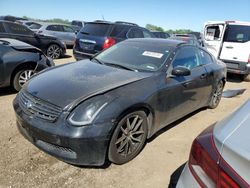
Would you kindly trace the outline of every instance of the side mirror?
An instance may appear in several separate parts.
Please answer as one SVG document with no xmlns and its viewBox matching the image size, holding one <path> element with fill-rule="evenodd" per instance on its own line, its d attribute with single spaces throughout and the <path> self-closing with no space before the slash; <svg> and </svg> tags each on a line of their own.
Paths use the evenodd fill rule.
<svg viewBox="0 0 250 188">
<path fill-rule="evenodd" d="M 177 76 L 187 76 L 191 74 L 191 72 L 188 68 L 179 66 L 177 67 L 175 67 L 172 71 L 172 75 Z"/>
</svg>

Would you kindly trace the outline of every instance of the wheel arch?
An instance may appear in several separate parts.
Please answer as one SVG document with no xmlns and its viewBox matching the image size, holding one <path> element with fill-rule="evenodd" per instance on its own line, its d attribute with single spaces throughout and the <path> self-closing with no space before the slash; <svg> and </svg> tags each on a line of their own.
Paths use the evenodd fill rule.
<svg viewBox="0 0 250 188">
<path fill-rule="evenodd" d="M 148 131 L 147 139 L 152 136 L 153 132 L 155 116 L 155 113 L 152 107 L 149 105 L 145 103 L 136 103 L 138 104 L 134 104 L 128 107 L 120 113 L 118 117 L 117 118 L 117 123 L 125 116 L 130 113 L 137 111 L 143 111 L 145 112 L 147 117 Z M 115 129 L 114 127 L 114 129 L 113 132 Z"/>
<path fill-rule="evenodd" d="M 29 61 L 31 62 L 26 62 L 22 63 L 15 67 L 11 74 L 10 81 L 10 85 L 13 85 L 13 81 L 15 76 L 17 72 L 25 68 L 30 68 L 35 69 L 37 65 L 37 63 L 35 62 Z"/>
</svg>

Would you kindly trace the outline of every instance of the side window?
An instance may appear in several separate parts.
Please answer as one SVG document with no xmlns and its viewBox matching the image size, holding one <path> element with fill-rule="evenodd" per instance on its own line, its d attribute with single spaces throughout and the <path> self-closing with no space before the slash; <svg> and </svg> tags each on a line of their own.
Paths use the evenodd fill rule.
<svg viewBox="0 0 250 188">
<path fill-rule="evenodd" d="M 127 36 L 129 37 L 127 38 L 144 38 L 144 37 L 143 33 L 141 29 L 134 27 L 136 28 L 131 28 L 129 31 Z"/>
<path fill-rule="evenodd" d="M 47 26 L 46 30 L 53 31 L 63 32 L 63 30 L 61 26 L 62 25 L 51 25 Z"/>
<path fill-rule="evenodd" d="M 5 33 L 5 31 L 4 27 L 2 23 L 0 23 L 0 33 Z"/>
<path fill-rule="evenodd" d="M 151 33 L 148 31 L 143 29 L 143 34 L 144 38 L 153 38 Z"/>
<path fill-rule="evenodd" d="M 69 32 L 74 33 L 74 31 L 71 27 L 67 26 L 63 26 L 64 32 Z"/>
<path fill-rule="evenodd" d="M 127 26 L 125 25 L 115 25 L 113 28 L 113 29 L 110 35 L 111 37 L 126 38 Z"/>
<path fill-rule="evenodd" d="M 33 35 L 33 32 L 30 30 L 25 26 L 19 24 L 9 23 L 7 25 L 9 32 L 13 34 L 26 35 Z"/>
<path fill-rule="evenodd" d="M 42 25 L 35 23 L 32 24 L 28 27 L 31 29 L 39 29 L 43 26 Z"/>
<path fill-rule="evenodd" d="M 178 66 L 182 66 L 187 68 L 191 70 L 192 69 L 196 67 L 201 65 L 199 58 L 199 52 L 197 48 L 189 46 L 184 47 L 180 48 L 175 57 L 175 58 L 172 63 L 172 67 L 174 68 Z"/>
<path fill-rule="evenodd" d="M 206 27 L 205 36 L 205 40 L 211 41 L 212 40 L 221 40 L 223 28 L 224 28 L 224 25 L 220 24 L 222 25 L 213 25 Z"/>
<path fill-rule="evenodd" d="M 231 25 L 228 25 L 228 26 L 225 33 L 225 42 L 246 42 L 250 40 L 250 26 Z"/>
<path fill-rule="evenodd" d="M 206 52 L 204 50 L 200 50 L 201 64 L 205 64 L 203 65 L 213 63 L 212 57 Z"/>
</svg>

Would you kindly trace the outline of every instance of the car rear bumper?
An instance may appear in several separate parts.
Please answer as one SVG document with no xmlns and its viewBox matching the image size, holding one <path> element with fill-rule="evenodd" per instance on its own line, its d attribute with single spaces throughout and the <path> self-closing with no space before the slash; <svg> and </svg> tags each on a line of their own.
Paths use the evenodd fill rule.
<svg viewBox="0 0 250 188">
<path fill-rule="evenodd" d="M 221 60 L 226 64 L 227 68 L 227 72 L 230 73 L 245 75 L 246 75 L 250 74 L 250 63 L 242 62 L 233 61 L 229 61 Z"/>
<path fill-rule="evenodd" d="M 13 105 L 16 113 L 17 127 L 20 133 L 29 141 L 34 145 L 43 151 L 61 160 L 75 165 L 100 166 L 104 164 L 106 159 L 106 155 L 110 137 L 111 123 L 109 122 L 96 125 L 91 125 L 80 127 L 74 127 L 68 124 L 65 117 L 57 120 L 56 123 L 50 123 L 25 113 L 20 107 L 17 98 L 13 101 Z"/>
<path fill-rule="evenodd" d="M 188 164 L 186 164 L 177 183 L 177 184 L 176 188 L 184 188 L 189 187 L 196 188 L 200 188 L 200 186 L 192 174 L 188 166 Z"/>
<path fill-rule="evenodd" d="M 88 59 L 95 55 L 95 54 L 81 52 L 77 50 L 73 49 L 73 54 L 75 59 L 77 60 Z"/>
</svg>

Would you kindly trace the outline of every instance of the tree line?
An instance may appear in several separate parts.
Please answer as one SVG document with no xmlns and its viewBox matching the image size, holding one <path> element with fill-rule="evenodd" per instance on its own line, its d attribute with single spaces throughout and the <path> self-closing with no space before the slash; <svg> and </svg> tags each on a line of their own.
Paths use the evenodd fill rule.
<svg viewBox="0 0 250 188">
<path fill-rule="evenodd" d="M 170 30 L 165 30 L 161 27 L 151 24 L 147 24 L 146 27 L 148 29 L 152 31 L 156 31 L 165 32 L 171 34 L 186 34 L 192 32 L 192 30 L 188 29 L 179 29 L 175 30 L 169 29 Z"/>
<path fill-rule="evenodd" d="M 192 32 L 192 30 L 188 29 L 179 29 L 175 30 L 169 29 L 170 30 L 165 30 L 161 27 L 151 24 L 146 24 L 146 28 L 152 31 L 158 31 L 165 32 L 171 34 L 184 34 Z M 36 19 L 25 16 L 22 17 L 29 20 L 31 20 L 41 22 L 51 22 L 55 23 L 70 24 L 71 22 L 69 20 L 65 19 L 56 18 L 50 19 L 46 19 L 44 20 L 40 19 Z"/>
</svg>

